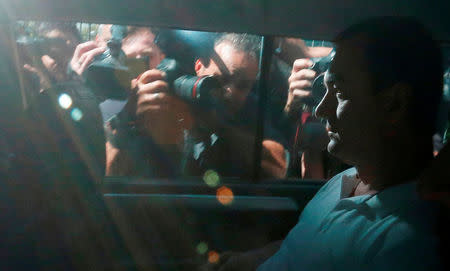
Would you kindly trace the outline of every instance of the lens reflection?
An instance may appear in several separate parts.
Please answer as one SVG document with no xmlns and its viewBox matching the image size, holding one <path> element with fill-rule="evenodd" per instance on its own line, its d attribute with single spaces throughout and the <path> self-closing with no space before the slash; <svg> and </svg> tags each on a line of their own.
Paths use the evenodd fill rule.
<svg viewBox="0 0 450 271">
<path fill-rule="evenodd" d="M 207 170 L 204 174 L 203 179 L 206 184 L 210 187 L 217 187 L 220 183 L 220 177 L 218 173 L 216 171 L 212 170 Z"/>
<path fill-rule="evenodd" d="M 229 205 L 233 202 L 234 198 L 234 195 L 231 189 L 225 186 L 223 186 L 218 189 L 217 190 L 216 195 L 217 199 L 221 204 L 225 205 Z"/>
<path fill-rule="evenodd" d="M 80 121 L 82 119 L 83 115 L 82 111 L 80 109 L 76 108 L 74 108 L 71 112 L 71 116 L 74 121 Z"/>
<path fill-rule="evenodd" d="M 204 242 L 202 242 L 198 244 L 196 249 L 198 254 L 203 255 L 208 251 L 208 245 Z"/>
<path fill-rule="evenodd" d="M 59 105 L 64 109 L 69 109 L 71 107 L 72 103 L 72 99 L 68 94 L 64 93 L 60 95 L 58 99 Z"/>
<path fill-rule="evenodd" d="M 208 259 L 209 263 L 217 263 L 219 261 L 220 257 L 220 255 L 215 251 L 210 251 L 208 254 Z"/>
</svg>

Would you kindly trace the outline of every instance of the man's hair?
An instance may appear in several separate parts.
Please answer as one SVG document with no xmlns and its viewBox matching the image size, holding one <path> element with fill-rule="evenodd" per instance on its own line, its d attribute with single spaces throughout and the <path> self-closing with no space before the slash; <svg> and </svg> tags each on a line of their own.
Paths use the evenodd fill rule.
<svg viewBox="0 0 450 271">
<path fill-rule="evenodd" d="M 44 22 L 46 23 L 42 23 L 39 27 L 39 35 L 43 36 L 49 33 L 54 30 L 57 30 L 63 33 L 72 35 L 75 39 L 75 43 L 80 43 L 82 39 L 79 31 L 75 24 L 70 22 Z"/>
<path fill-rule="evenodd" d="M 127 29 L 127 36 L 132 36 L 140 33 L 141 32 L 147 32 L 151 33 L 156 36 L 159 32 L 159 28 L 155 27 L 143 26 L 128 26 Z"/>
<path fill-rule="evenodd" d="M 358 38 L 364 51 L 368 70 L 371 74 L 374 81 L 376 90 L 380 91 L 394 85 L 396 83 L 405 83 L 412 88 L 411 120 L 415 129 L 415 133 L 427 136 L 434 134 L 439 104 L 442 98 L 443 86 L 443 70 L 441 50 L 438 44 L 424 26 L 414 19 L 409 17 L 376 17 L 364 21 L 350 27 L 338 35 L 335 39 L 336 44 Z"/>
<path fill-rule="evenodd" d="M 155 36 L 158 34 L 159 30 L 159 29 L 154 27 L 150 27 L 144 26 L 146 27 L 136 26 L 128 26 L 127 29 L 126 37 L 124 38 L 123 43 L 131 43 L 135 41 L 135 39 L 141 35 L 150 34 Z"/>
<path fill-rule="evenodd" d="M 214 46 L 224 43 L 228 43 L 232 45 L 236 50 L 241 51 L 246 53 L 258 61 L 260 53 L 261 47 L 261 38 L 255 35 L 247 34 L 243 34 L 230 33 L 219 36 L 215 41 Z"/>
</svg>

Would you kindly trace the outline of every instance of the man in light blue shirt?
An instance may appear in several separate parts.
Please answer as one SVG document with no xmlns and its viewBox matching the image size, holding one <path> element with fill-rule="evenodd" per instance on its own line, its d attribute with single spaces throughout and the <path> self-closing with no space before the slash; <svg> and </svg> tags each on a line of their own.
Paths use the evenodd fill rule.
<svg viewBox="0 0 450 271">
<path fill-rule="evenodd" d="M 439 240 L 435 231 L 438 208 L 432 203 L 421 200 L 416 190 L 416 180 L 432 160 L 432 140 L 437 112 L 443 89 L 443 71 L 439 46 L 422 26 L 411 18 L 397 17 L 384 17 L 370 19 L 347 29 L 335 38 L 336 54 L 324 78 L 327 91 L 316 110 L 316 115 L 327 120 L 327 129 L 330 140 L 327 147 L 328 152 L 354 167 L 335 176 L 320 190 L 304 209 L 297 224 L 282 243 L 230 258 L 219 270 L 254 270 L 260 264 L 258 271 L 277 270 L 439 270 L 441 266 L 438 250 Z M 305 95 L 316 73 L 308 68 L 313 64 L 309 59 L 299 59 L 295 62 L 289 82 L 294 93 Z"/>
<path fill-rule="evenodd" d="M 438 105 L 442 95 L 442 70 L 440 49 L 425 29 L 412 18 L 384 17 L 367 20 L 344 31 L 335 40 L 336 54 L 325 76 L 327 92 L 315 111 L 317 116 L 327 119 L 328 134 L 330 138 L 327 148 L 330 153 L 354 167 L 332 178 L 317 194 L 304 209 L 297 224 L 283 242 L 278 252 L 259 267 L 257 271 L 276 270 L 434 270 L 441 268 L 438 252 L 438 238 L 435 233 L 436 220 L 438 208 L 431 203 L 421 200 L 416 191 L 416 179 L 432 159 L 431 137 L 434 132 Z M 294 65 L 294 70 L 300 71 L 290 78 L 300 89 L 315 76 L 314 72 L 306 69 L 312 64 L 306 59 L 299 59 Z"/>
<path fill-rule="evenodd" d="M 291 231 L 283 243 L 279 251 L 261 266 L 258 270 L 432 270 L 439 269 L 439 260 L 436 249 L 439 241 L 433 234 L 433 221 L 436 216 L 436 210 L 431 204 L 418 199 L 416 191 L 416 183 L 412 182 L 394 186 L 375 194 L 366 194 L 355 196 L 350 196 L 354 187 L 362 180 L 357 177 L 356 168 L 351 168 L 333 178 L 320 190 L 303 211 L 298 223 Z"/>
</svg>

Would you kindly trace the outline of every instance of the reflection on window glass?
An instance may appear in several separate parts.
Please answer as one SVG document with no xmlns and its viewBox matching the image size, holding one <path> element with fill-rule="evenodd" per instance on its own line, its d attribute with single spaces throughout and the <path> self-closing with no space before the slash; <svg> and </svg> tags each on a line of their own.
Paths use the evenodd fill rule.
<svg viewBox="0 0 450 271">
<path fill-rule="evenodd" d="M 275 43 L 276 48 L 270 74 L 268 107 L 267 108 L 268 121 L 272 130 L 276 130 L 285 140 L 286 159 L 288 166 L 286 174 L 288 178 L 323 180 L 347 167 L 327 154 L 326 147 L 328 140 L 325 124 L 322 120 L 315 118 L 314 110 L 324 95 L 326 90 L 323 84 L 323 77 L 334 55 L 333 43 L 320 40 L 305 40 L 298 38 L 276 38 Z M 305 69 L 310 71 L 305 73 Z"/>
<path fill-rule="evenodd" d="M 224 177 L 237 177 L 252 181 L 255 167 L 255 135 L 257 123 L 259 94 L 255 86 L 260 69 L 259 64 L 261 37 L 249 34 L 215 33 L 144 27 L 81 23 L 18 21 L 14 27 L 16 36 L 19 67 L 23 67 L 23 86 L 26 99 L 30 104 L 37 103 L 42 96 L 49 96 L 59 111 L 70 121 L 82 128 L 78 136 L 92 149 L 90 163 L 96 163 L 105 170 L 107 176 L 128 176 L 163 177 L 196 176 L 210 186 L 219 187 Z M 275 38 L 275 47 L 270 70 L 268 96 L 262 141 L 260 176 L 266 179 L 326 179 L 348 167 L 325 152 L 328 139 L 324 121 L 314 118 L 314 110 L 324 94 L 323 75 L 333 57 L 333 43 L 320 40 L 303 40 L 299 38 Z M 434 146 L 436 155 L 449 135 L 448 69 L 444 77 L 444 95 L 437 133 L 434 138 Z M 448 64 L 448 49 L 444 48 L 444 61 Z"/>
<path fill-rule="evenodd" d="M 267 116 L 268 127 L 280 133 L 284 139 L 287 152 L 288 167 L 286 178 L 321 180 L 319 179 L 327 179 L 344 170 L 349 166 L 328 154 L 326 147 L 329 141 L 326 129 L 326 123 L 314 116 L 314 111 L 326 91 L 323 81 L 323 76 L 334 55 L 333 43 L 320 40 L 304 40 L 297 38 L 276 38 L 275 43 L 276 48 L 270 74 L 268 107 L 266 112 Z M 438 121 L 438 132 L 433 136 L 434 152 L 436 156 L 449 137 L 450 118 L 449 69 L 450 50 L 444 45 L 443 49 L 444 61 L 446 68 L 444 75 L 444 98 L 441 105 Z"/>
<path fill-rule="evenodd" d="M 222 177 L 239 177 L 250 180 L 254 172 L 254 154 L 258 94 L 254 86 L 258 75 L 261 37 L 249 34 L 213 33 L 144 27 L 112 25 L 105 24 L 19 22 L 16 28 L 21 65 L 25 67 L 26 89 L 31 102 L 35 97 L 45 95 L 65 98 L 59 101 L 58 109 L 68 114 L 70 120 L 80 123 L 101 119 L 106 138 L 106 176 L 136 176 L 155 177 L 200 176 L 204 179 L 219 184 Z M 286 160 L 284 138 L 278 133 L 266 133 L 263 146 L 262 176 L 272 178 L 284 178 L 286 171 Z M 93 144 L 105 146 L 105 141 Z M 67 104 L 68 96 L 72 104 Z"/>
</svg>

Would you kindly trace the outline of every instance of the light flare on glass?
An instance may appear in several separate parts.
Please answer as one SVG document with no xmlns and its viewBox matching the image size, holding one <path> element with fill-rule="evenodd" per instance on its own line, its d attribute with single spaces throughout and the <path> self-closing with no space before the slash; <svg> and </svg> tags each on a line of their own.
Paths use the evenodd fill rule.
<svg viewBox="0 0 450 271">
<path fill-rule="evenodd" d="M 78 122 L 79 121 L 82 119 L 83 115 L 82 111 L 80 109 L 76 108 L 74 108 L 71 112 L 71 116 L 73 120 Z"/>
<path fill-rule="evenodd" d="M 208 254 L 208 262 L 211 263 L 218 263 L 220 258 L 219 252 L 218 254 L 216 251 L 210 251 Z"/>
<path fill-rule="evenodd" d="M 216 197 L 219 202 L 224 205 L 230 205 L 233 201 L 234 200 L 234 196 L 233 191 L 229 188 L 225 186 L 221 186 L 223 187 L 218 188 L 216 193 Z"/>
<path fill-rule="evenodd" d="M 212 170 L 208 170 L 204 173 L 203 178 L 204 182 L 210 187 L 217 187 L 220 183 L 220 177 L 218 173 L 216 171 Z"/>
<path fill-rule="evenodd" d="M 208 251 L 208 245 L 204 242 L 202 242 L 197 245 L 196 250 L 198 254 L 203 255 Z"/>
<path fill-rule="evenodd" d="M 71 107 L 73 102 L 71 97 L 68 94 L 64 93 L 59 96 L 58 101 L 59 104 L 62 108 L 67 110 L 68 109 Z"/>
</svg>

